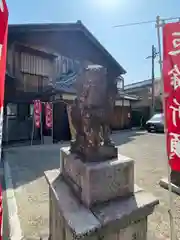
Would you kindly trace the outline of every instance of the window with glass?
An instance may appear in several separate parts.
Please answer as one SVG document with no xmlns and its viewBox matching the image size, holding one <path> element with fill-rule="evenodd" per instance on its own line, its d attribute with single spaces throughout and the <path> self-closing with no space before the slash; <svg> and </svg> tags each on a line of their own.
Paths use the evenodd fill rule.
<svg viewBox="0 0 180 240">
<path fill-rule="evenodd" d="M 7 116 L 17 116 L 17 104 L 9 103 L 7 106 Z"/>
<path fill-rule="evenodd" d="M 164 114 L 158 113 L 160 114 L 156 114 L 149 120 L 154 121 L 161 121 L 159 122 L 164 121 Z"/>
</svg>

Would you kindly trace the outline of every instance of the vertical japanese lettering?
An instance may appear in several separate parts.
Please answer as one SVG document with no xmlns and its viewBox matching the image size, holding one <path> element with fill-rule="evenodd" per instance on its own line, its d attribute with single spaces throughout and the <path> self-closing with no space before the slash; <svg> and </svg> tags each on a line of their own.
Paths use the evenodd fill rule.
<svg viewBox="0 0 180 240">
<path fill-rule="evenodd" d="M 175 91 L 179 86 L 180 88 L 180 71 L 177 64 L 175 64 L 173 68 L 173 69 L 168 72 L 168 75 L 171 75 L 171 84 L 173 87 Z"/>
<path fill-rule="evenodd" d="M 180 172 L 180 98 L 179 100 L 180 92 L 180 22 L 174 23 L 168 23 L 163 26 L 163 76 L 165 95 L 164 93 L 165 113 L 166 131 L 167 141 L 167 153 L 170 165 L 172 170 Z"/>
<path fill-rule="evenodd" d="M 175 99 L 173 99 L 173 102 L 175 106 L 171 105 L 170 108 L 171 110 L 172 108 L 172 119 L 173 125 L 177 127 L 176 118 L 178 117 L 180 120 L 180 103 Z"/>
<path fill-rule="evenodd" d="M 171 158 L 175 156 L 179 157 L 180 159 L 180 134 L 172 133 L 168 134 L 171 136 L 170 145 L 170 154 Z"/>
<path fill-rule="evenodd" d="M 174 38 L 172 42 L 174 48 L 175 49 L 171 51 L 170 50 L 169 55 L 176 56 L 179 54 L 180 54 L 180 32 L 176 32 L 172 33 L 172 36 L 177 38 Z"/>
</svg>

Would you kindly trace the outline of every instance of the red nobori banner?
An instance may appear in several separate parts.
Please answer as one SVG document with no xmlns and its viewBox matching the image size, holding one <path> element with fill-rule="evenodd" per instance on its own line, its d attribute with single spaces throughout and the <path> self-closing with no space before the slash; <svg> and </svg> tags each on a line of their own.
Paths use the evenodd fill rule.
<svg viewBox="0 0 180 240">
<path fill-rule="evenodd" d="M 165 113 L 166 113 L 165 117 L 167 133 L 167 151 L 168 155 L 169 163 L 173 171 L 180 171 L 180 23 L 167 23 L 163 28 L 163 69 L 164 91 Z"/>
<path fill-rule="evenodd" d="M 42 105 L 40 100 L 35 100 L 34 103 L 34 122 L 36 127 L 39 128 L 40 128 L 41 122 L 41 117 Z"/>
<path fill-rule="evenodd" d="M 0 109 L 3 105 L 4 97 L 4 84 L 5 80 L 6 62 L 7 42 L 8 24 L 8 11 L 7 6 L 5 0 L 0 0 Z"/>
<path fill-rule="evenodd" d="M 8 25 L 8 9 L 5 0 L 0 0 L 0 161 L 1 159 L 1 152 L 2 138 L 3 118 L 3 114 L 4 96 L 5 81 L 6 63 L 7 43 Z M 0 236 L 0 240 L 2 240 L 3 236 L 3 218 L 2 193 L 2 189 L 0 184 L 0 232 L 1 230 Z"/>
<path fill-rule="evenodd" d="M 45 106 L 45 116 L 46 128 L 52 128 L 53 122 L 53 112 L 52 108 L 53 110 L 52 103 L 46 103 Z"/>
<path fill-rule="evenodd" d="M 8 11 L 7 6 L 5 0 L 0 0 L 0 108 L 3 107 L 4 95 L 4 89 L 6 65 L 6 61 L 7 43 L 8 25 Z"/>
</svg>

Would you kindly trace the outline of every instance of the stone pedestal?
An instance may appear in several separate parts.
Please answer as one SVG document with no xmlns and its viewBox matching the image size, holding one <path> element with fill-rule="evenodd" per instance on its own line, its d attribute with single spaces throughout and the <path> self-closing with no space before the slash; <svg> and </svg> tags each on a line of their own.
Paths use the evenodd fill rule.
<svg viewBox="0 0 180 240">
<path fill-rule="evenodd" d="M 94 240 L 115 240 L 119 239 L 124 240 L 147 240 L 147 217 L 153 212 L 154 208 L 158 203 L 158 200 L 148 193 L 134 185 L 134 161 L 126 157 L 119 155 L 117 159 L 113 159 L 105 162 L 83 163 L 79 157 L 70 153 L 68 148 L 61 148 L 61 168 L 56 170 L 45 172 L 46 179 L 49 185 L 50 199 L 50 239 L 55 240 L 71 240 L 75 239 Z"/>
<path fill-rule="evenodd" d="M 134 191 L 134 161 L 124 156 L 119 155 L 118 158 L 113 159 L 102 162 L 97 163 L 97 162 L 86 163 L 82 162 L 80 158 L 76 155 L 70 153 L 68 148 L 63 148 L 63 156 L 61 164 L 61 168 L 62 174 L 65 180 L 69 185 L 77 196 L 87 207 L 91 207 L 93 204 L 107 201 L 118 197 L 131 195 Z"/>
</svg>

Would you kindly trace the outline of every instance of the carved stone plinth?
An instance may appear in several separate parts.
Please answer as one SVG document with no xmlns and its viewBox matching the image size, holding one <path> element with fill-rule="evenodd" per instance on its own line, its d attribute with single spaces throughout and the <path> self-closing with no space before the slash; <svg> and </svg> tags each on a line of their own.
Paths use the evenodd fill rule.
<svg viewBox="0 0 180 240">
<path fill-rule="evenodd" d="M 157 199 L 150 194 L 141 189 L 134 184 L 133 169 L 135 163 L 131 159 L 121 156 L 117 159 L 99 163 L 84 163 L 77 157 L 70 154 L 67 148 L 61 149 L 61 165 L 60 170 L 58 169 L 45 172 L 46 179 L 49 185 L 50 201 L 50 240 L 73 240 L 77 239 L 82 240 L 115 240 L 119 239 L 124 240 L 147 240 L 147 218 L 153 211 L 155 206 L 159 203 Z"/>
<path fill-rule="evenodd" d="M 100 162 L 90 162 L 84 163 L 78 155 L 70 153 L 69 148 L 64 148 L 60 151 L 62 151 L 63 158 L 61 160 L 62 174 L 65 180 L 69 185 L 75 193 L 87 207 L 91 207 L 93 204 L 103 202 L 120 197 L 132 195 L 134 191 L 134 162 L 133 160 L 121 155 L 118 155 L 118 158 L 112 159 L 108 161 Z"/>
</svg>

